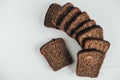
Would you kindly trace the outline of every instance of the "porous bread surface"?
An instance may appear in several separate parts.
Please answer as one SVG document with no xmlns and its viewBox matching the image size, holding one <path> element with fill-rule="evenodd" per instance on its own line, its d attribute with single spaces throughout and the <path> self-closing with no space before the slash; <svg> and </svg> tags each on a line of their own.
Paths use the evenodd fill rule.
<svg viewBox="0 0 120 80">
<path fill-rule="evenodd" d="M 81 52 L 78 52 L 77 59 L 77 64 L 76 73 L 78 76 L 93 77 L 97 77 L 99 73 L 101 66 L 103 63 L 104 58 L 104 54 L 99 51 L 94 50 L 90 51 L 83 50 L 85 51 Z"/>
<path fill-rule="evenodd" d="M 55 39 L 54 39 L 42 46 L 40 50 L 42 55 L 44 56 L 50 65 L 53 69 L 55 71 L 56 71 L 64 67 L 65 66 L 66 66 L 72 63 L 72 59 L 70 54 L 67 48 L 63 39 L 59 38 Z"/>
<path fill-rule="evenodd" d="M 101 51 L 105 54 L 106 54 L 110 46 L 110 43 L 107 41 L 101 39 L 93 38 L 88 38 L 84 40 L 83 43 L 83 49 L 93 49 L 93 48 Z"/>
</svg>

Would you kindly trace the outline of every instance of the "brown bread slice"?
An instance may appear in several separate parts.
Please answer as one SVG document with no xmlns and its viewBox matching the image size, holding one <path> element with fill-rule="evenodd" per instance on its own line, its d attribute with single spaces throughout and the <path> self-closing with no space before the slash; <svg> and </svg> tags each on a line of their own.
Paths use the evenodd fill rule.
<svg viewBox="0 0 120 80">
<path fill-rule="evenodd" d="M 57 14 L 52 21 L 52 22 L 55 26 L 59 26 L 62 21 L 64 18 L 74 7 L 72 3 L 66 3 L 58 12 Z"/>
<path fill-rule="evenodd" d="M 79 8 L 75 7 L 64 17 L 64 18 L 59 27 L 60 27 L 61 30 L 65 31 L 65 30 L 69 25 L 80 13 L 81 12 Z"/>
<path fill-rule="evenodd" d="M 70 25 L 67 29 L 66 31 L 68 35 L 71 35 L 71 32 L 74 31 L 74 30 L 77 26 L 78 25 L 85 21 L 90 19 L 90 18 L 86 12 L 83 12 L 78 16 L 77 17 Z"/>
<path fill-rule="evenodd" d="M 81 31 L 85 29 L 93 26 L 97 24 L 96 23 L 94 20 L 87 20 L 87 21 L 80 25 L 79 24 L 77 28 L 76 26 L 75 32 L 74 30 L 73 34 L 71 34 L 74 39 L 75 39 L 77 34 Z"/>
<path fill-rule="evenodd" d="M 88 28 L 81 31 L 77 34 L 76 38 L 81 47 L 82 47 L 83 43 L 83 40 L 86 38 L 91 37 L 101 39 L 103 39 L 103 30 L 100 26 L 96 25 L 97 26 L 93 26 Z"/>
<path fill-rule="evenodd" d="M 41 54 L 45 57 L 49 64 L 52 68 L 55 72 L 56 71 L 72 63 L 73 61 L 69 52 L 66 46 L 65 41 L 61 38 L 56 38 L 58 39 L 53 39 L 41 47 L 40 50 Z"/>
<path fill-rule="evenodd" d="M 57 26 L 53 25 L 52 20 L 59 10 L 60 10 L 61 6 L 59 4 L 55 3 L 54 3 L 52 4 L 51 4 L 47 11 L 46 15 L 45 16 L 44 25 L 48 27 L 55 28 L 59 28 Z"/>
<path fill-rule="evenodd" d="M 109 42 L 102 39 L 94 38 L 86 38 L 85 40 L 84 38 L 83 45 L 83 49 L 94 49 L 92 48 L 99 50 L 105 54 L 106 54 L 110 46 L 110 43 Z"/>
<path fill-rule="evenodd" d="M 79 51 L 77 55 L 77 61 L 76 74 L 79 76 L 90 77 L 94 78 L 98 76 L 99 72 L 104 60 L 105 55 L 100 51 L 99 51 L 95 49 L 85 49 L 80 51 Z"/>
</svg>

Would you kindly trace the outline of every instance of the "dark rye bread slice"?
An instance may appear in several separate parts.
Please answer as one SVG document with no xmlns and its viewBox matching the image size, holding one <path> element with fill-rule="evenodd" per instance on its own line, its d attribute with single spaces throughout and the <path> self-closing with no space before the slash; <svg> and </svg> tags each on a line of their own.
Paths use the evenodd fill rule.
<svg viewBox="0 0 120 80">
<path fill-rule="evenodd" d="M 85 12 L 83 12 L 78 16 L 77 17 L 70 25 L 66 30 L 67 34 L 70 35 L 71 35 L 72 31 L 74 31 L 74 30 L 77 26 L 78 25 L 82 23 L 82 22 L 86 22 L 85 21 L 90 19 L 89 15 Z"/>
<path fill-rule="evenodd" d="M 59 26 L 62 21 L 64 18 L 74 7 L 72 3 L 66 3 L 58 12 L 56 16 L 53 18 L 52 22 L 55 26 Z"/>
<path fill-rule="evenodd" d="M 66 46 L 65 41 L 61 38 L 56 38 L 58 39 L 53 39 L 41 47 L 40 50 L 41 54 L 45 57 L 49 64 L 52 68 L 55 72 L 56 71 L 72 63 L 73 61 L 69 52 Z"/>
<path fill-rule="evenodd" d="M 94 20 L 87 20 L 86 22 L 82 23 L 82 24 L 77 26 L 74 31 L 72 35 L 71 33 L 72 37 L 73 38 L 75 39 L 77 34 L 81 31 L 89 27 L 91 27 L 97 24 L 96 23 Z"/>
<path fill-rule="evenodd" d="M 94 78 L 98 76 L 99 72 L 104 60 L 105 55 L 100 51 L 99 51 L 95 49 L 85 49 L 80 51 L 79 51 L 77 55 L 77 61 L 76 74 L 79 76 L 90 77 Z"/>
<path fill-rule="evenodd" d="M 46 15 L 45 16 L 44 25 L 48 27 L 57 28 L 57 26 L 53 25 L 52 20 L 59 10 L 60 10 L 61 6 L 60 5 L 56 3 L 52 3 L 48 9 Z"/>
<path fill-rule="evenodd" d="M 93 48 L 101 51 L 105 54 L 106 54 L 110 46 L 110 43 L 107 41 L 102 39 L 94 38 L 87 38 L 83 40 L 83 47 L 81 48 L 86 49 L 93 49 Z"/>
<path fill-rule="evenodd" d="M 82 47 L 83 44 L 83 40 L 86 38 L 91 37 L 101 39 L 103 39 L 103 30 L 99 25 L 95 25 L 95 26 L 90 27 L 81 31 L 77 34 L 76 38 L 81 47 Z"/>
<path fill-rule="evenodd" d="M 75 7 L 64 17 L 64 18 L 59 27 L 60 27 L 61 30 L 65 31 L 65 30 L 69 25 L 80 13 L 81 12 L 79 8 Z"/>
</svg>

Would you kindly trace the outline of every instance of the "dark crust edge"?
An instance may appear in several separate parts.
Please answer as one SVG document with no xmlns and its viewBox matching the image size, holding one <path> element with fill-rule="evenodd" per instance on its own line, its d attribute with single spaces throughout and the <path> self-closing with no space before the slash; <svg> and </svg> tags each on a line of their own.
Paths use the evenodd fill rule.
<svg viewBox="0 0 120 80">
<path fill-rule="evenodd" d="M 77 28 L 74 28 L 72 31 L 71 29 L 70 35 L 72 36 L 76 29 L 78 29 L 84 24 L 89 21 L 90 21 L 90 17 L 86 11 L 82 12 L 81 13 L 79 16 L 82 14 L 86 14 L 88 17 L 88 19 L 87 20 L 83 20 L 81 23 L 77 23 L 79 24 L 75 27 Z"/>
<path fill-rule="evenodd" d="M 74 22 L 75 21 L 78 19 L 76 18 L 80 16 L 84 13 L 86 13 L 88 16 L 89 17 L 88 21 L 90 18 L 88 14 L 87 14 L 88 13 L 84 11 L 83 13 L 82 11 L 77 15 L 76 16 L 71 22 L 68 26 L 67 24 L 67 28 L 65 30 L 66 32 L 69 28 L 71 24 L 72 25 Z M 67 35 L 72 36 L 71 32 L 72 34 L 73 32 L 75 29 L 75 28 L 69 32 L 71 33 Z M 84 21 L 80 23 L 78 23 L 78 25 L 76 27 L 80 24 L 84 22 Z"/>
<path fill-rule="evenodd" d="M 86 49 L 78 51 L 77 55 L 78 57 L 80 53 L 81 54 L 85 52 L 90 52 L 94 51 L 99 52 L 103 54 L 105 54 L 101 51 L 99 50 L 92 48 L 94 49 Z"/>
<path fill-rule="evenodd" d="M 64 31 L 67 31 L 68 27 L 70 26 L 73 21 L 75 21 L 76 18 L 81 14 L 81 10 L 79 8 L 80 11 L 76 14 L 75 14 L 73 18 L 71 18 L 69 22 L 68 22 L 64 28 Z M 75 6 L 74 9 L 76 8 Z"/>
<path fill-rule="evenodd" d="M 99 25 L 96 25 L 92 26 L 81 31 L 76 35 L 76 39 L 78 42 L 78 37 L 89 31 L 93 29 L 98 28 L 102 29 Z"/>
<path fill-rule="evenodd" d="M 77 26 L 71 35 L 73 36 L 74 32 L 76 32 L 78 28 L 79 29 L 80 28 L 88 22 L 92 21 L 96 21 L 92 19 L 90 19 L 81 24 Z M 76 33 L 75 33 L 76 35 L 78 34 Z M 97 24 L 93 25 L 94 26 Z M 90 27 L 92 26 L 87 26 Z M 85 29 L 86 29 L 86 28 L 85 27 Z M 84 29 L 83 28 L 83 30 L 84 30 Z M 78 31 L 78 33 L 79 33 L 79 32 Z"/>
<path fill-rule="evenodd" d="M 60 11 L 58 11 L 59 14 L 62 9 L 64 9 L 64 7 L 65 7 L 69 4 L 71 4 L 70 8 L 69 6 L 70 9 L 70 11 L 69 9 L 66 15 L 62 15 L 59 19 L 60 20 L 56 21 L 55 25 L 58 26 L 59 26 L 62 21 L 67 14 L 74 8 L 74 5 L 72 3 L 68 2 L 69 3 L 64 4 L 61 9 Z M 53 25 L 54 23 L 54 18 L 53 20 Z M 56 14 L 56 16 L 57 16 L 57 15 Z"/>
<path fill-rule="evenodd" d="M 96 40 L 105 42 L 109 44 L 110 46 L 110 42 L 106 40 L 101 39 L 97 38 L 90 37 L 86 38 L 83 40 L 83 42 L 82 48 L 84 49 L 85 43 L 90 40 Z"/>
<path fill-rule="evenodd" d="M 73 35 L 74 32 L 81 27 L 86 23 L 90 21 L 90 19 L 89 19 L 85 21 L 84 21 L 81 23 L 77 25 L 75 29 L 71 31 L 70 35 Z"/>
</svg>

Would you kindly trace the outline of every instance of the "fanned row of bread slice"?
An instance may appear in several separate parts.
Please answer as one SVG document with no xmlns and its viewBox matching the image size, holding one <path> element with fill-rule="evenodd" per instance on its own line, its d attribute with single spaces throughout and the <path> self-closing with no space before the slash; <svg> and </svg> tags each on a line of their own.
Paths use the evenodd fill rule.
<svg viewBox="0 0 120 80">
<path fill-rule="evenodd" d="M 106 54 L 110 46 L 110 43 L 108 41 L 104 40 L 103 34 L 103 30 L 101 26 L 96 24 L 95 20 L 91 19 L 87 13 L 88 12 L 82 11 L 71 3 L 66 3 L 66 4 L 62 6 L 56 3 L 54 3 L 50 5 L 46 14 L 44 22 L 44 25 L 51 28 L 55 28 L 63 31 L 68 34 L 68 35 L 76 40 L 82 48 L 83 49 L 79 51 L 77 55 L 77 61 L 76 74 L 79 76 L 93 77 L 97 77 L 99 73 L 100 69 L 101 66 L 104 60 Z"/>
</svg>

